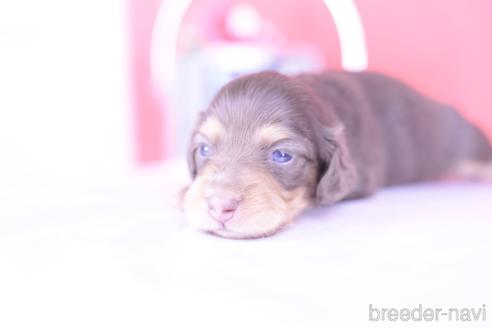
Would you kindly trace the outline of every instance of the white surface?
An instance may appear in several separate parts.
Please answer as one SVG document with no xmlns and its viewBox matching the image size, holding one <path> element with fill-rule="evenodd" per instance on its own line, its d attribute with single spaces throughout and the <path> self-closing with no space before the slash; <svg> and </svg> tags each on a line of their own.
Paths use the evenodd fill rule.
<svg viewBox="0 0 492 328">
<path fill-rule="evenodd" d="M 130 178 L 95 187 L 44 186 L 3 190 L 0 197 L 0 327 L 319 327 L 400 327 L 486 327 L 491 319 L 472 324 L 441 322 L 374 323 L 368 321 L 368 306 L 413 308 L 419 304 L 432 307 L 480 307 L 485 303 L 492 312 L 491 256 L 492 190 L 491 185 L 463 183 L 419 185 L 386 190 L 369 199 L 344 203 L 330 208 L 314 210 L 301 217 L 295 225 L 271 238 L 245 241 L 226 240 L 192 231 L 187 228 L 180 213 L 173 205 L 175 190 L 186 180 L 184 162 L 177 162 L 145 170 Z"/>
<path fill-rule="evenodd" d="M 0 0 L 0 184 L 37 179 L 41 176 L 48 176 L 52 179 L 73 179 L 82 181 L 95 176 L 102 177 L 128 173 L 133 165 L 133 115 L 131 108 L 128 72 L 127 18 L 126 1 L 116 0 L 42 0 Z"/>
</svg>

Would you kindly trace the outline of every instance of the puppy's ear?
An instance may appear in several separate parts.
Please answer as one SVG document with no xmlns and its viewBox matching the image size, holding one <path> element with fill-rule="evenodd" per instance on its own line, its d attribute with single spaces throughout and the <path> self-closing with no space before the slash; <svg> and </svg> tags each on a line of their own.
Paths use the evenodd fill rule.
<svg viewBox="0 0 492 328">
<path fill-rule="evenodd" d="M 326 205 L 334 203 L 348 196 L 354 189 L 356 182 L 356 170 L 350 153 L 348 148 L 343 125 L 340 124 L 336 126 L 328 128 L 324 127 L 321 134 L 319 143 L 320 163 L 321 172 L 317 188 L 316 195 L 318 204 L 322 205 Z"/>
<path fill-rule="evenodd" d="M 187 162 L 190 175 L 193 180 L 196 177 L 197 173 L 197 167 L 195 159 L 195 150 L 196 152 L 194 138 L 197 130 L 203 122 L 205 117 L 205 111 L 202 111 L 198 113 L 198 117 L 193 127 L 192 134 L 191 132 L 189 143 L 188 141 L 187 156 Z"/>
<path fill-rule="evenodd" d="M 190 176 L 193 180 L 196 177 L 197 171 L 195 160 L 195 153 L 194 144 L 191 140 L 188 145 L 187 154 L 187 162 Z"/>
</svg>

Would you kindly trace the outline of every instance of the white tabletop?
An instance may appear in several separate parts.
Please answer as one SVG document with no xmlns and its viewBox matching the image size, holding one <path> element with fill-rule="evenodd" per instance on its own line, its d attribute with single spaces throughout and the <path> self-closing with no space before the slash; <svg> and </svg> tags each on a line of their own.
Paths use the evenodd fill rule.
<svg viewBox="0 0 492 328">
<path fill-rule="evenodd" d="M 161 166 L 143 169 L 125 179 L 69 189 L 47 185 L 0 193 L 0 327 L 298 327 L 365 327 L 370 325 L 398 327 L 398 322 L 369 322 L 369 304 L 381 308 L 450 307 L 482 307 L 484 303 L 490 308 L 487 320 L 473 323 L 473 327 L 485 327 L 492 319 L 492 185 L 475 183 L 424 184 L 387 189 L 370 198 L 311 211 L 299 218 L 295 225 L 270 238 L 254 240 L 226 240 L 190 230 L 175 204 L 175 192 L 187 181 L 184 161 L 174 161 Z M 430 327 L 463 327 L 463 322 L 429 322 Z M 404 327 L 426 327 L 425 322 L 399 322 Z"/>
</svg>

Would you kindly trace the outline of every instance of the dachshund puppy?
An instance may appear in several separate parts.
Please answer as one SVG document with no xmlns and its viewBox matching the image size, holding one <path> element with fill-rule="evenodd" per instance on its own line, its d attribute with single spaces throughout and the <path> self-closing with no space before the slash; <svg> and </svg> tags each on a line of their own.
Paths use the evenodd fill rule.
<svg viewBox="0 0 492 328">
<path fill-rule="evenodd" d="M 446 174 L 463 172 L 480 176 L 491 173 L 492 147 L 482 133 L 451 108 L 423 96 L 402 83 L 387 77 L 373 73 L 328 72 L 323 74 L 305 74 L 291 77 L 273 72 L 263 72 L 242 77 L 224 86 L 215 97 L 206 111 L 201 114 L 191 138 L 188 154 L 189 169 L 193 180 L 183 195 L 184 211 L 191 225 L 198 229 L 227 238 L 253 238 L 271 235 L 293 220 L 302 211 L 312 206 L 329 205 L 342 200 L 368 196 L 381 187 L 409 183 L 438 178 Z"/>
</svg>

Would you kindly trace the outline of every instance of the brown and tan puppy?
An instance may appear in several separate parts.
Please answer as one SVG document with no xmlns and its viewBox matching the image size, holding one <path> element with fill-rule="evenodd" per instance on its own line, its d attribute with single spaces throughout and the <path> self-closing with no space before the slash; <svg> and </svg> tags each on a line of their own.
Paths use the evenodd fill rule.
<svg viewBox="0 0 492 328">
<path fill-rule="evenodd" d="M 222 88 L 205 112 L 201 114 L 192 136 L 188 154 L 189 169 L 193 180 L 183 197 L 183 207 L 191 225 L 198 229 L 228 238 L 250 238 L 270 235 L 292 221 L 299 213 L 313 205 L 327 205 L 346 199 L 367 196 L 384 186 L 408 183 L 437 178 L 457 170 L 465 170 L 467 174 L 484 175 L 492 160 L 492 147 L 480 131 L 464 119 L 453 109 L 423 96 L 400 82 L 375 73 L 330 72 L 318 75 L 302 75 L 291 77 L 272 72 L 263 72 L 236 79 Z"/>
</svg>

